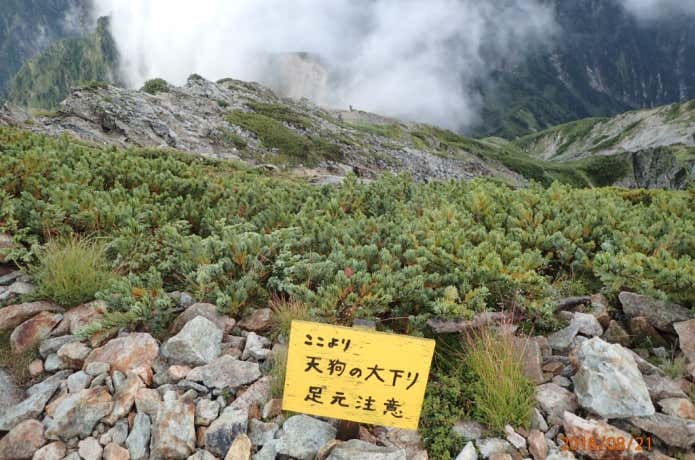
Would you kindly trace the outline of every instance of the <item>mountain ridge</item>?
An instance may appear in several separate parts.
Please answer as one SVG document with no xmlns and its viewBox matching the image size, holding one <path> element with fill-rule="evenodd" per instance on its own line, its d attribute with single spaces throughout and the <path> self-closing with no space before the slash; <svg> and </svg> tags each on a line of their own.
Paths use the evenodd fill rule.
<svg viewBox="0 0 695 460">
<path fill-rule="evenodd" d="M 89 142 L 118 147 L 163 147 L 219 159 L 240 160 L 256 165 L 266 164 L 311 177 L 318 183 L 338 183 L 351 171 L 366 179 L 373 179 L 386 172 L 410 174 L 419 181 L 494 177 L 516 186 L 525 186 L 530 179 L 548 185 L 555 180 L 581 187 L 620 185 L 630 187 L 685 188 L 695 175 L 694 102 L 628 113 L 612 119 L 589 119 L 564 125 L 514 141 L 497 138 L 472 139 L 430 125 L 402 121 L 362 111 L 324 109 L 305 99 L 282 98 L 261 84 L 229 79 L 212 82 L 193 74 L 183 86 L 173 86 L 161 79 L 148 82 L 141 90 L 129 90 L 102 83 L 91 83 L 75 88 L 56 112 L 44 112 L 33 115 L 16 106 L 6 105 L 0 113 L 0 122 L 56 137 L 65 133 Z M 610 149 L 598 152 L 595 145 L 623 137 Z M 571 150 L 565 156 L 554 154 L 560 147 Z M 639 124 L 627 124 L 631 119 L 640 119 Z"/>
</svg>

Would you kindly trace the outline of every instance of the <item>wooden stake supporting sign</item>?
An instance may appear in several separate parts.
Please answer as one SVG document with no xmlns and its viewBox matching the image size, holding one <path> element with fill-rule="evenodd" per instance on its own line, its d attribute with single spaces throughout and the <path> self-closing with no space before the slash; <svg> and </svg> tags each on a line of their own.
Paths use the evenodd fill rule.
<svg viewBox="0 0 695 460">
<path fill-rule="evenodd" d="M 411 429 L 417 429 L 435 343 L 431 340 L 359 329 L 293 320 L 291 327 L 283 402 L 283 410 L 371 424 Z"/>
</svg>

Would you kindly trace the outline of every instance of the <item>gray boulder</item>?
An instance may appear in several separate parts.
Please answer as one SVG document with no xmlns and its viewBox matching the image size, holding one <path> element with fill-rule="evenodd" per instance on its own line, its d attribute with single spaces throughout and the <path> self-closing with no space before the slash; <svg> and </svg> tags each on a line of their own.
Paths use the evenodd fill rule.
<svg viewBox="0 0 695 460">
<path fill-rule="evenodd" d="M 188 375 L 187 379 L 192 381 L 201 382 L 209 388 L 223 389 L 228 388 L 235 389 L 239 387 L 253 382 L 260 378 L 261 374 L 260 369 L 258 364 L 249 362 L 241 361 L 227 355 L 224 355 L 214 360 L 210 364 L 194 368 Z"/>
<path fill-rule="evenodd" d="M 297 415 L 288 419 L 283 426 L 283 434 L 274 444 L 276 450 L 278 454 L 289 456 L 302 460 L 310 460 L 314 458 L 321 447 L 336 436 L 336 429 L 331 425 L 315 418 L 304 415 Z"/>
<path fill-rule="evenodd" d="M 596 337 L 585 342 L 580 345 L 576 355 L 578 371 L 573 378 L 577 398 L 581 406 L 605 418 L 622 418 L 636 416 L 646 416 L 654 414 L 655 409 L 650 398 L 648 389 L 634 359 L 623 347 L 617 344 L 610 344 Z"/>
<path fill-rule="evenodd" d="M 630 292 L 624 291 L 619 294 L 619 299 L 622 305 L 624 313 L 630 317 L 643 316 L 649 319 L 649 320 L 656 329 L 667 332 L 673 332 L 673 322 L 686 321 L 694 318 L 695 316 L 691 311 L 679 305 Z"/>
<path fill-rule="evenodd" d="M 37 384 L 31 387 L 27 391 L 27 398 L 16 404 L 5 409 L 0 416 L 0 431 L 8 431 L 21 422 L 29 419 L 36 418 L 42 413 L 46 404 L 67 376 L 68 372 L 64 371 L 56 374 Z"/>
<path fill-rule="evenodd" d="M 150 447 L 152 459 L 184 459 L 193 453 L 196 443 L 194 420 L 195 414 L 195 407 L 191 402 L 177 400 L 174 392 L 173 398 L 165 397 L 163 402 L 159 405 L 151 431 L 152 438 Z"/>
<path fill-rule="evenodd" d="M 248 411 L 240 409 L 228 408 L 223 411 L 221 416 L 214 421 L 205 432 L 205 445 L 207 450 L 219 457 L 224 457 L 235 439 L 241 434 L 247 432 L 248 420 Z"/>
<path fill-rule="evenodd" d="M 222 332 L 216 325 L 206 318 L 202 316 L 196 316 L 185 325 L 179 333 L 167 340 L 161 348 L 161 352 L 163 356 L 174 362 L 195 365 L 199 365 L 208 364 L 220 354 L 221 350 Z"/>
<path fill-rule="evenodd" d="M 126 440 L 126 445 L 130 455 L 131 460 L 143 460 L 148 458 L 148 449 L 150 440 L 151 428 L 151 424 L 149 416 L 139 411 L 134 418 L 132 429 Z"/>
<path fill-rule="evenodd" d="M 357 439 L 353 439 L 338 445 L 333 449 L 327 460 L 406 460 L 406 454 L 404 449 L 397 449 L 379 446 L 362 441 Z"/>
<path fill-rule="evenodd" d="M 110 413 L 113 407 L 113 400 L 106 387 L 102 386 L 83 390 L 77 393 L 67 395 L 57 406 L 52 417 L 46 417 L 44 424 L 46 428 L 46 438 L 54 440 L 61 439 L 65 441 L 75 437 L 83 438 L 91 434 L 96 424 L 104 417 Z"/>
</svg>

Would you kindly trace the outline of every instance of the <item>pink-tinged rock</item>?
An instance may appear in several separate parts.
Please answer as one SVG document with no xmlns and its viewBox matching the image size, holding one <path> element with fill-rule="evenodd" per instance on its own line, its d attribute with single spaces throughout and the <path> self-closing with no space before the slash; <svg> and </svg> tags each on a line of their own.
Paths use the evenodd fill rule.
<svg viewBox="0 0 695 460">
<path fill-rule="evenodd" d="M 566 440 L 585 440 L 585 442 L 573 443 L 572 441 L 571 448 L 577 447 L 576 453 L 584 455 L 597 460 L 610 459 L 618 459 L 623 458 L 629 454 L 634 455 L 640 451 L 637 442 L 629 443 L 632 438 L 631 434 L 619 429 L 600 420 L 590 420 L 584 419 L 569 412 L 565 412 L 563 416 L 563 423 L 565 434 L 565 438 L 559 438 L 563 443 L 567 444 Z M 608 443 L 604 446 L 600 445 L 600 440 L 611 438 L 617 440 L 622 438 L 629 447 L 622 451 L 614 450 L 610 450 Z"/>
<path fill-rule="evenodd" d="M 41 374 L 43 373 L 44 369 L 43 365 L 43 361 L 39 359 L 36 359 L 31 362 L 28 366 L 28 370 L 31 377 L 36 377 Z"/>
<path fill-rule="evenodd" d="M 184 325 L 197 316 L 201 316 L 207 319 L 216 325 L 226 334 L 231 332 L 235 325 L 235 320 L 226 315 L 218 313 L 217 308 L 215 305 L 207 303 L 197 303 L 190 306 L 175 319 L 171 327 L 171 333 L 178 333 L 184 326 Z"/>
<path fill-rule="evenodd" d="M 248 410 L 253 404 L 259 404 L 261 407 L 270 398 L 270 378 L 266 376 L 258 380 L 251 385 L 230 404 L 229 407 Z"/>
<path fill-rule="evenodd" d="M 545 460 L 548 455 L 549 447 L 546 439 L 544 435 L 541 431 L 533 429 L 530 433 L 527 439 L 528 445 L 528 450 L 535 460 Z"/>
<path fill-rule="evenodd" d="M 185 459 L 194 451 L 196 443 L 196 435 L 194 423 L 195 413 L 195 407 L 192 402 L 173 400 L 164 400 L 159 406 L 159 410 L 154 418 L 152 429 L 151 458 L 156 459 Z"/>
<path fill-rule="evenodd" d="M 242 433 L 234 440 L 227 453 L 224 460 L 249 460 L 250 458 L 252 445 L 250 439 L 246 434 Z"/>
<path fill-rule="evenodd" d="M 111 443 L 107 444 L 104 448 L 102 456 L 103 460 L 129 460 L 130 458 L 129 451 L 115 443 Z"/>
<path fill-rule="evenodd" d="M 89 347 L 83 343 L 79 342 L 71 342 L 64 345 L 57 351 L 57 355 L 63 363 L 65 363 L 70 369 L 81 369 L 83 365 L 84 361 L 91 351 Z"/>
<path fill-rule="evenodd" d="M 39 313 L 44 312 L 63 312 L 64 310 L 57 305 L 44 301 L 38 301 L 40 302 L 35 302 L 12 305 L 0 308 L 0 331 L 2 331 L 14 328 Z"/>
<path fill-rule="evenodd" d="M 0 460 L 13 460 L 30 459 L 38 449 L 42 447 L 46 442 L 44 435 L 44 426 L 37 420 L 31 419 L 20 423 L 7 433 L 0 441 Z"/>
<path fill-rule="evenodd" d="M 44 338 L 48 337 L 55 326 L 63 319 L 61 314 L 45 311 L 38 314 L 32 318 L 24 322 L 15 328 L 10 337 L 10 344 L 14 353 L 22 353 L 34 346 L 39 344 Z"/>
<path fill-rule="evenodd" d="M 113 398 L 114 404 L 112 412 L 102 420 L 109 425 L 115 424 L 119 419 L 128 415 L 134 404 L 137 393 L 143 386 L 143 383 L 137 375 L 131 372 L 127 374 L 126 380 L 120 385 Z"/>
<path fill-rule="evenodd" d="M 69 309 L 64 315 L 63 320 L 54 333 L 57 336 L 77 333 L 93 322 L 102 319 L 107 310 L 106 304 L 102 301 L 98 300 Z"/>
<path fill-rule="evenodd" d="M 687 321 L 680 322 L 673 325 L 679 337 L 679 346 L 691 363 L 695 363 L 695 319 Z"/>
<path fill-rule="evenodd" d="M 157 390 L 146 388 L 140 388 L 136 393 L 135 400 L 135 404 L 138 412 L 142 412 L 151 416 L 155 416 L 162 400 L 161 396 Z"/>
<path fill-rule="evenodd" d="M 110 364 L 110 372 L 120 371 L 125 374 L 130 371 L 135 372 L 139 375 L 146 373 L 147 369 L 151 369 L 153 363 L 159 352 L 159 346 L 157 342 L 150 334 L 144 333 L 133 333 L 111 340 L 101 347 L 94 349 L 89 355 L 85 361 L 85 366 L 92 362 L 104 362 Z M 144 376 L 143 381 L 147 381 L 147 376 Z"/>
<path fill-rule="evenodd" d="M 686 419 L 695 419 L 695 405 L 689 399 L 681 398 L 667 398 L 661 400 L 657 403 L 665 414 Z"/>
<path fill-rule="evenodd" d="M 269 330 L 271 326 L 272 312 L 273 311 L 269 308 L 256 309 L 249 317 L 242 320 L 239 324 L 240 327 L 248 331 L 257 332 L 263 332 Z"/>
<path fill-rule="evenodd" d="M 178 381 L 186 378 L 186 377 L 191 370 L 191 368 L 187 366 L 181 365 L 174 365 L 169 367 L 167 371 L 170 378 L 174 381 Z"/>
<path fill-rule="evenodd" d="M 67 446 L 61 441 L 56 441 L 46 445 L 34 453 L 32 460 L 62 460 L 66 456 L 67 450 Z"/>
</svg>

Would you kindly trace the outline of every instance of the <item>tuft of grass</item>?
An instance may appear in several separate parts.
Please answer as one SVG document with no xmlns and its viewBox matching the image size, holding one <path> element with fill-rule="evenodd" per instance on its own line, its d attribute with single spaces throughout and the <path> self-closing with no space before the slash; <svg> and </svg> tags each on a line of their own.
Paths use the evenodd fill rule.
<svg viewBox="0 0 695 460">
<path fill-rule="evenodd" d="M 293 320 L 299 320 L 308 321 L 313 319 L 307 304 L 298 301 L 290 300 L 286 300 L 277 298 L 270 301 L 269 306 L 273 312 L 272 318 L 271 333 L 273 337 L 282 337 L 289 338 L 291 324 Z"/>
<path fill-rule="evenodd" d="M 158 78 L 154 78 L 156 79 L 151 79 L 145 82 L 144 86 L 140 90 L 153 95 L 162 92 L 169 92 L 169 85 L 164 79 Z"/>
<path fill-rule="evenodd" d="M 471 374 L 470 392 L 473 403 L 473 414 L 481 422 L 501 433 L 505 425 L 509 424 L 516 427 L 528 427 L 534 405 L 534 385 L 523 375 L 522 364 L 510 337 L 506 335 L 498 335 L 487 328 L 466 337 L 467 350 L 463 358 Z"/>
<path fill-rule="evenodd" d="M 106 261 L 103 245 L 92 239 L 81 239 L 74 236 L 67 238 L 52 240 L 47 243 L 39 255 L 39 263 L 29 268 L 38 286 L 38 295 L 51 300 L 65 307 L 72 307 L 93 300 L 96 293 L 108 287 L 114 278 L 114 273 Z"/>
<path fill-rule="evenodd" d="M 686 358 L 683 356 L 675 356 L 668 359 L 662 361 L 661 367 L 664 372 L 672 379 L 677 379 L 686 375 Z"/>
<path fill-rule="evenodd" d="M 284 390 L 288 351 L 286 347 L 277 347 L 276 350 L 271 359 L 271 366 L 268 374 L 270 378 L 270 393 L 272 398 L 279 399 L 283 397 Z"/>
</svg>

